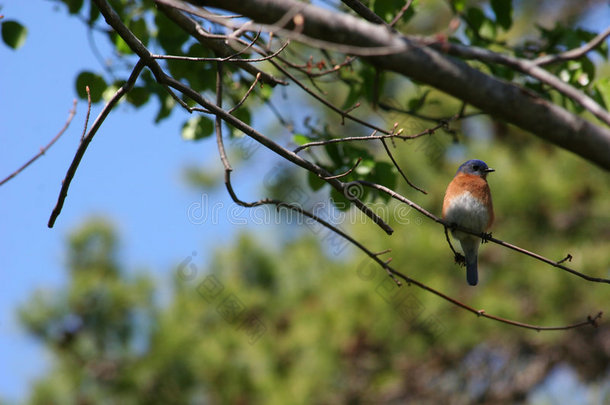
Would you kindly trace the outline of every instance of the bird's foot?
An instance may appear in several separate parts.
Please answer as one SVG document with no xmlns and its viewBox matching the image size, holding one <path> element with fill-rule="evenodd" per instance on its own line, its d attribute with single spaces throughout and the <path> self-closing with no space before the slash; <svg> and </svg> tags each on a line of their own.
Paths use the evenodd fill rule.
<svg viewBox="0 0 610 405">
<path fill-rule="evenodd" d="M 482 243 L 487 243 L 492 237 L 492 233 L 485 233 L 483 234 Z"/>
<path fill-rule="evenodd" d="M 465 266 L 466 265 L 466 261 L 464 256 L 462 254 L 455 252 L 454 258 L 455 262 L 456 263 L 461 266 Z"/>
</svg>

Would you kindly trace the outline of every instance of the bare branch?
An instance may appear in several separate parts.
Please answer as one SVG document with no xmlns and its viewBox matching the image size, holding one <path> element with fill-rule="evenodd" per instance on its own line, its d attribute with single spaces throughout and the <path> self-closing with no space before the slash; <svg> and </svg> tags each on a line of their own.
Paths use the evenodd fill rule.
<svg viewBox="0 0 610 405">
<path fill-rule="evenodd" d="M 422 41 L 424 43 L 439 51 L 467 59 L 474 59 L 486 62 L 496 63 L 508 66 L 516 70 L 526 74 L 552 87 L 581 105 L 599 119 L 610 126 L 610 113 L 604 109 L 595 101 L 584 93 L 545 70 L 541 68 L 533 62 L 498 53 L 493 52 L 486 49 L 444 41 L 440 43 L 434 39 L 434 42 Z"/>
<path fill-rule="evenodd" d="M 408 185 L 418 191 L 424 194 L 427 194 L 427 191 L 414 185 L 406 176 L 394 158 L 389 148 L 386 143 L 385 139 L 381 138 L 380 140 L 386 152 L 390 158 L 392 162 L 403 178 Z"/>
<path fill-rule="evenodd" d="M 468 229 L 446 221 L 436 216 L 417 204 L 396 192 L 384 186 L 374 183 L 358 179 L 357 183 L 376 189 L 385 193 L 391 197 L 408 205 L 434 221 L 448 228 L 456 229 L 473 235 L 479 237 L 483 240 L 492 242 L 536 259 L 545 263 L 551 266 L 565 271 L 589 281 L 610 284 L 610 279 L 601 278 L 589 276 L 561 264 L 564 261 L 554 261 L 543 256 L 495 238 L 490 234 L 474 232 Z"/>
<path fill-rule="evenodd" d="M 393 27 L 400 19 L 412 4 L 413 0 L 407 0 L 405 4 L 397 14 L 392 20 L 389 24 L 389 25 Z"/>
<path fill-rule="evenodd" d="M 133 86 L 144 66 L 144 62 L 140 59 L 135 66 L 128 80 L 122 85 L 108 102 L 100 113 L 87 134 L 82 138 L 72 162 L 66 174 L 65 178 L 62 182 L 62 186 L 58 198 L 58 200 L 52 212 L 48 222 L 48 227 L 52 228 L 57 218 L 61 212 L 71 182 L 88 146 L 109 113 L 123 96 L 127 94 Z"/>
<path fill-rule="evenodd" d="M 359 157 L 354 165 L 349 169 L 345 172 L 340 174 L 326 177 L 322 177 L 322 179 L 327 180 L 332 179 L 336 179 L 347 176 L 348 175 L 356 169 L 361 162 L 363 158 Z"/>
<path fill-rule="evenodd" d="M 242 98 L 235 106 L 231 108 L 228 112 L 231 113 L 238 109 L 245 101 L 251 93 L 255 87 L 261 75 L 262 74 L 258 73 L 253 82 Z"/>
<path fill-rule="evenodd" d="M 445 121 L 442 121 L 435 126 L 424 130 L 416 134 L 410 135 L 402 135 L 402 129 L 395 133 L 391 130 L 389 134 L 383 135 L 374 135 L 377 131 L 375 130 L 372 135 L 366 136 L 358 136 L 352 137 L 336 138 L 319 141 L 314 141 L 301 145 L 294 149 L 294 153 L 298 153 L 302 150 L 315 146 L 322 146 L 334 143 L 350 142 L 357 141 L 367 141 L 379 139 L 380 140 L 391 138 L 397 138 L 403 140 L 403 141 L 418 138 L 427 135 L 432 135 L 439 129 L 447 126 L 448 121 L 456 119 L 456 115 Z"/>
<path fill-rule="evenodd" d="M 16 176 L 20 173 L 35 161 L 41 156 L 45 154 L 48 149 L 63 135 L 68 128 L 76 113 L 77 100 L 75 99 L 73 102 L 73 107 L 70 109 L 68 117 L 64 125 L 61 129 L 51 140 L 46 146 L 40 148 L 39 152 L 19 168 L 9 175 L 4 179 L 0 181 L 0 186 L 1 186 Z"/>
<path fill-rule="evenodd" d="M 323 40 L 310 37 L 303 35 L 301 27 L 304 21 L 301 11 L 304 8 L 304 4 L 299 2 L 293 2 L 291 6 L 280 16 L 269 24 L 251 24 L 252 30 L 258 29 L 272 33 L 278 33 L 318 48 L 332 49 L 338 52 L 361 56 L 377 56 L 390 55 L 405 50 L 405 46 L 398 43 L 386 46 L 382 46 L 370 47 L 357 44 L 352 45 L 332 40 Z M 181 0 L 155 0 L 156 4 L 174 7 L 179 9 L 233 29 L 241 29 L 244 24 L 228 21 L 221 16 L 210 13 L 202 8 L 188 8 Z M 203 1 L 196 2 L 190 1 L 188 2 L 201 6 Z"/>
<path fill-rule="evenodd" d="M 236 58 L 235 56 L 243 52 L 243 50 L 227 57 L 194 57 L 175 55 L 160 55 L 154 54 L 151 56 L 155 59 L 178 60 L 188 61 L 203 62 L 219 62 L 242 63 L 247 62 L 249 63 L 266 61 L 275 57 L 281 53 L 289 44 L 291 42 L 287 41 L 286 43 L 281 46 L 278 50 L 269 55 L 259 58 Z M 260 71 L 257 75 L 263 75 Z"/>
<path fill-rule="evenodd" d="M 358 0 L 342 0 L 342 2 L 356 12 L 356 13 L 370 22 L 381 25 L 385 25 L 389 26 L 384 20 L 368 8 L 368 7 Z"/>
<path fill-rule="evenodd" d="M 162 4 L 158 4 L 159 9 L 180 27 L 192 36 L 205 47 L 213 50 L 218 55 L 222 57 L 230 56 L 234 53 L 232 49 L 221 40 L 212 38 L 208 34 L 196 21 L 173 8 L 166 6 Z M 277 84 L 287 84 L 283 81 L 278 79 L 267 73 L 260 70 L 246 61 L 241 62 L 235 62 L 243 69 L 254 76 L 260 73 L 262 82 L 274 86 Z"/>
<path fill-rule="evenodd" d="M 578 59 L 602 43 L 606 38 L 610 36 L 610 26 L 595 37 L 589 42 L 581 47 L 574 49 L 555 55 L 548 55 L 542 56 L 533 60 L 532 63 L 541 66 L 563 61 Z"/>
<path fill-rule="evenodd" d="M 280 64 L 270 59 L 270 61 L 273 65 L 284 74 L 289 77 L 289 78 L 306 92 L 325 105 L 341 115 L 342 119 L 347 118 L 362 125 L 378 131 L 385 134 L 391 134 L 391 131 L 386 130 L 353 116 L 337 107 L 324 98 L 313 91 L 306 86 L 299 80 L 287 70 L 283 68 Z"/>
</svg>

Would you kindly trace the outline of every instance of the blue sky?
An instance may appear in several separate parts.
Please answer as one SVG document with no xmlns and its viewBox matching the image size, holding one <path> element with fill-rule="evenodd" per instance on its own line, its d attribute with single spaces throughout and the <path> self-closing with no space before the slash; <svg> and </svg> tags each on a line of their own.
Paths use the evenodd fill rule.
<svg viewBox="0 0 610 405">
<path fill-rule="evenodd" d="M 161 280 L 167 280 L 167 271 L 196 251 L 198 262 L 205 260 L 213 247 L 229 242 L 234 234 L 247 226 L 228 222 L 225 214 L 231 203 L 223 188 L 205 197 L 184 182 L 183 170 L 186 165 L 196 165 L 221 170 L 215 143 L 211 139 L 198 143 L 181 140 L 180 129 L 187 114 L 177 111 L 160 125 L 152 125 L 157 106 L 155 102 L 139 110 L 124 104 L 111 113 L 91 144 L 72 183 L 64 208 L 53 229 L 46 226 L 63 178 L 77 148 L 86 112 L 86 104 L 79 101 L 76 116 L 67 132 L 46 154 L 17 177 L 0 188 L 0 274 L 2 278 L 0 295 L 0 398 L 15 401 L 23 398 L 32 379 L 44 373 L 50 361 L 40 345 L 21 331 L 14 311 L 38 288 L 51 289 L 59 287 L 67 280 L 64 268 L 66 241 L 68 233 L 92 215 L 105 216 L 114 222 L 124 243 L 121 258 L 129 269 L 148 268 Z M 75 77 L 82 70 L 101 71 L 100 64 L 91 51 L 84 24 L 49 1 L 4 1 L 1 12 L 7 20 L 16 19 L 29 28 L 28 39 L 23 47 L 15 52 L 0 43 L 0 178 L 4 178 L 30 158 L 55 135 L 63 125 L 76 95 L 74 84 Z M 237 171 L 234 176 L 235 185 L 246 199 L 261 198 L 256 187 L 248 184 L 251 174 Z M 220 216 L 201 222 L 189 217 L 188 212 L 203 202 L 218 207 Z M 255 152 L 272 165 L 271 154 L 261 149 Z M 101 109 L 101 104 L 93 107 L 91 122 Z M 110 54 L 101 39 L 98 43 L 103 54 Z M 256 168 L 262 177 L 269 167 Z"/>
<path fill-rule="evenodd" d="M 43 373 L 50 360 L 39 344 L 26 335 L 16 320 L 16 308 L 27 300 L 36 288 L 53 289 L 65 283 L 64 255 L 68 233 L 86 219 L 96 215 L 107 217 L 115 224 L 123 241 L 121 257 L 128 269 L 148 267 L 160 280 L 168 280 L 168 270 L 196 251 L 196 260 L 202 263 L 213 248 L 231 240 L 231 236 L 246 226 L 230 224 L 223 216 L 231 203 L 223 188 L 205 197 L 186 183 L 183 174 L 187 164 L 221 170 L 215 143 L 211 140 L 195 143 L 182 140 L 179 131 L 187 115 L 180 110 L 158 125 L 152 125 L 157 108 L 156 101 L 138 110 L 123 103 L 112 112 L 90 145 L 72 183 L 64 208 L 53 229 L 48 229 L 46 224 L 57 199 L 59 188 L 78 145 L 85 119 L 86 103 L 78 102 L 76 116 L 67 132 L 47 153 L 18 176 L 0 188 L 0 269 L 2 280 L 0 301 L 0 399 L 17 400 L 25 395 L 29 381 Z M 16 52 L 0 43 L 0 178 L 4 178 L 29 159 L 56 134 L 64 124 L 76 93 L 73 80 L 81 70 L 101 71 L 100 64 L 91 51 L 84 24 L 49 1 L 5 1 L 1 12 L 6 20 L 14 19 L 28 27 L 26 44 Z M 188 210 L 201 203 L 202 199 L 211 206 L 220 207 L 218 220 L 199 221 L 188 216 Z M 246 186 L 246 176 L 235 173 L 235 182 L 247 198 L 254 198 L 258 189 Z M 93 106 L 90 124 L 102 108 L 102 104 Z M 103 54 L 110 54 L 103 39 L 98 44 Z"/>
</svg>

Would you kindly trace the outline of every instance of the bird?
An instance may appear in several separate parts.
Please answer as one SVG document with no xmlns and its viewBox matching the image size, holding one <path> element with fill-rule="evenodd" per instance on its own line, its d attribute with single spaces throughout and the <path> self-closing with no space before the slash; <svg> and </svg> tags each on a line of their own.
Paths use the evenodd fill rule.
<svg viewBox="0 0 610 405">
<path fill-rule="evenodd" d="M 444 219 L 451 225 L 457 225 L 477 233 L 486 232 L 491 226 L 494 220 L 494 214 L 491 194 L 486 175 L 496 170 L 488 167 L 486 163 L 481 160 L 473 159 L 465 162 L 459 167 L 454 177 L 447 187 L 443 202 L 442 213 Z M 481 238 L 452 228 L 451 233 L 460 243 L 465 256 L 467 281 L 469 285 L 474 286 L 478 284 L 477 256 Z"/>
</svg>

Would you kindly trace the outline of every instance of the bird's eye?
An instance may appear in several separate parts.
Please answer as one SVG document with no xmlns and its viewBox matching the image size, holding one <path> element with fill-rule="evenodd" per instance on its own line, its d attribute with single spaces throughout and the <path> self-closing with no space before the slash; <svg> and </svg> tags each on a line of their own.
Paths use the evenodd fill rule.
<svg viewBox="0 0 610 405">
<path fill-rule="evenodd" d="M 478 171 L 480 168 L 480 166 L 478 165 L 474 165 L 473 168 L 474 171 Z"/>
</svg>

